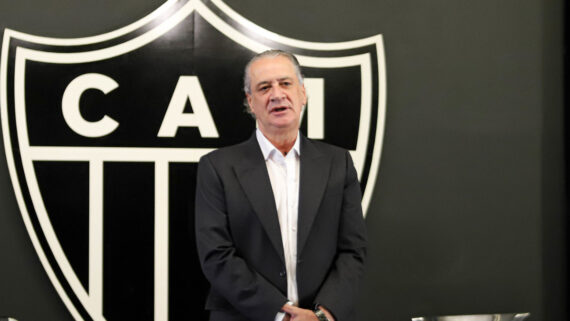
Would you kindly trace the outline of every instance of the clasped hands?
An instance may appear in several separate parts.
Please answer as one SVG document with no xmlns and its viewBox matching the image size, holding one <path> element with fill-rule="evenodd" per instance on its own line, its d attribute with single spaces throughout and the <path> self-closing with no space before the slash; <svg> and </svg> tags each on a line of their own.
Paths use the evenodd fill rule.
<svg viewBox="0 0 570 321">
<path fill-rule="evenodd" d="M 285 318 L 284 316 L 283 321 L 319 321 L 313 310 L 305 309 L 301 308 L 287 304 L 286 304 L 282 307 L 282 311 L 286 313 Z M 330 321 L 335 321 L 330 312 L 320 305 L 319 307 L 324 313 Z"/>
</svg>

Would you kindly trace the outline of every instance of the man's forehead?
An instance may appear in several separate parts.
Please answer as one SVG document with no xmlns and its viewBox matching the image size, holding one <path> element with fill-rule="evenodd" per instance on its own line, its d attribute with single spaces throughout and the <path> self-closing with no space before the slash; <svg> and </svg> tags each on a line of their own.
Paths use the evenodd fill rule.
<svg viewBox="0 0 570 321">
<path fill-rule="evenodd" d="M 274 72 L 278 72 L 285 73 L 280 77 L 284 78 L 293 76 L 295 73 L 295 69 L 293 64 L 287 57 L 281 56 L 274 57 L 263 57 L 257 60 L 251 64 L 250 69 L 250 73 L 255 76 L 262 76 L 262 75 Z"/>
</svg>

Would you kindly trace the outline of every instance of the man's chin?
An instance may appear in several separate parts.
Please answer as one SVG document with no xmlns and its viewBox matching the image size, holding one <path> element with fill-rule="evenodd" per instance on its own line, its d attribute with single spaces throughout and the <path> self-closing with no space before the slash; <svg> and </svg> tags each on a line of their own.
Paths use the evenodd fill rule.
<svg viewBox="0 0 570 321">
<path fill-rule="evenodd" d="M 285 133 L 291 131 L 298 131 L 299 128 L 298 123 L 292 122 L 272 122 L 265 128 L 259 127 L 262 132 L 264 132 L 264 128 L 274 133 Z"/>
</svg>

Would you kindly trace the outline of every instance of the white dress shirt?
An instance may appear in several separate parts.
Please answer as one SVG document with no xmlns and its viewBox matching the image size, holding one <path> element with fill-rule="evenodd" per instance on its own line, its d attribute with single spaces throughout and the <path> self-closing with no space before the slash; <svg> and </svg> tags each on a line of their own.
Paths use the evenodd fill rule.
<svg viewBox="0 0 570 321">
<path fill-rule="evenodd" d="M 298 305 L 298 298 L 296 274 L 297 252 L 297 231 L 299 187 L 300 150 L 299 133 L 293 147 L 285 157 L 257 128 L 256 136 L 265 160 L 272 188 L 277 211 L 283 245 L 285 260 L 287 280 L 287 299 L 295 305 Z M 275 319 L 277 321 L 282 320 L 284 313 L 278 313 Z"/>
</svg>

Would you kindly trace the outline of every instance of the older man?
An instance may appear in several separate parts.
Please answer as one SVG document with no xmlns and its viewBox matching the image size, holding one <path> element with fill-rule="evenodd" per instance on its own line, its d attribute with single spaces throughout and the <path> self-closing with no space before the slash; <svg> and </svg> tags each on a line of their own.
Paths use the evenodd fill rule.
<svg viewBox="0 0 570 321">
<path fill-rule="evenodd" d="M 257 54 L 246 66 L 244 84 L 249 111 L 255 116 L 258 128 L 249 140 L 237 145 L 220 149 L 201 158 L 199 166 L 196 199 L 196 234 L 198 250 L 203 271 L 212 286 L 206 304 L 212 321 L 330 320 L 351 321 L 358 285 L 362 275 L 366 249 L 365 230 L 361 207 L 361 193 L 355 170 L 348 152 L 338 147 L 310 140 L 299 133 L 300 115 L 307 101 L 307 97 L 298 61 L 292 54 L 276 49 Z"/>
</svg>

